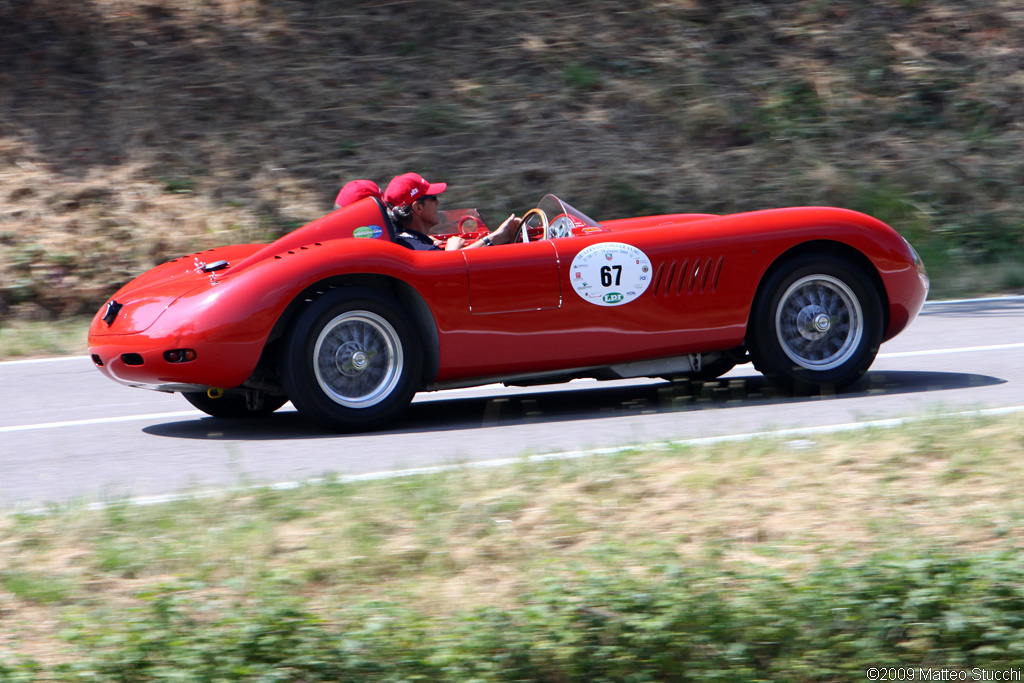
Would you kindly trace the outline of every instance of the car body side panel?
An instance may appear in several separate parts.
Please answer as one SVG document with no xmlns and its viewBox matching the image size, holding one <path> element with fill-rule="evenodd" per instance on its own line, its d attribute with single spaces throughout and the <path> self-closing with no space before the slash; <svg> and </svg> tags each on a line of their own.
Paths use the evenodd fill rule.
<svg viewBox="0 0 1024 683">
<path fill-rule="evenodd" d="M 715 289 L 707 282 L 678 296 L 653 296 L 652 286 L 638 299 L 620 306 L 597 306 L 579 297 L 569 280 L 569 265 L 577 254 L 590 245 L 611 241 L 606 233 L 527 245 L 518 244 L 499 247 L 513 263 L 521 252 L 553 244 L 557 250 L 561 281 L 561 307 L 554 309 L 514 311 L 515 286 L 508 289 L 507 313 L 461 317 L 450 327 L 441 329 L 442 363 L 438 382 L 472 377 L 549 371 L 673 355 L 701 349 L 725 348 L 744 335 L 746 316 L 745 302 L 751 294 L 739 278 L 727 278 L 728 286 Z M 647 230 L 612 236 L 641 249 L 654 263 L 679 259 L 681 246 L 652 231 Z M 691 261 L 729 262 L 741 274 L 747 251 L 720 238 L 688 246 L 683 251 L 695 254 Z"/>
<path fill-rule="evenodd" d="M 609 232 L 524 244 L 503 245 L 469 252 L 425 252 L 408 250 L 385 239 L 329 239 L 306 244 L 294 236 L 275 245 L 239 247 L 232 268 L 201 278 L 191 290 L 170 279 L 163 310 L 142 333 L 114 335 L 97 316 L 90 334 L 90 349 L 105 363 L 100 369 L 119 382 L 143 385 L 196 384 L 229 388 L 242 384 L 252 373 L 273 327 L 293 299 L 317 283 L 340 276 L 371 274 L 405 282 L 423 298 L 436 326 L 439 351 L 438 382 L 527 373 L 538 373 L 732 348 L 743 343 L 749 311 L 763 276 L 786 252 L 807 242 L 831 241 L 862 252 L 878 270 L 890 306 L 888 338 L 910 323 L 925 295 L 908 246 L 891 228 L 865 215 L 844 210 L 813 207 L 711 217 L 689 214 L 608 221 Z M 605 242 L 622 242 L 638 249 L 650 260 L 652 280 L 642 295 L 622 305 L 597 306 L 578 295 L 569 281 L 572 262 L 585 247 Z M 161 358 L 165 349 L 195 348 L 197 361 L 172 365 Z M 341 229 L 333 224 L 341 212 L 312 231 L 322 239 Z M 365 205 L 354 212 L 356 224 L 372 221 L 376 206 Z M 143 365 L 127 365 L 120 357 L 127 352 L 142 355 Z M 144 285 L 157 287 L 158 278 L 150 272 Z M 136 281 L 121 290 L 128 294 L 140 284 Z"/>
<path fill-rule="evenodd" d="M 743 344 L 749 312 L 758 286 L 768 269 L 788 251 L 804 243 L 827 240 L 859 250 L 875 265 L 897 312 L 891 316 L 889 336 L 909 322 L 908 311 L 916 311 L 924 295 L 912 295 L 904 301 L 900 290 L 915 276 L 906 244 L 891 228 L 862 214 L 840 210 L 811 208 L 760 212 L 664 225 L 651 229 L 630 229 L 630 221 L 615 222 L 612 233 L 553 240 L 560 265 L 562 304 L 558 309 L 515 311 L 512 300 L 506 304 L 509 312 L 483 316 L 458 315 L 455 310 L 439 329 L 442 361 L 438 381 L 549 371 L 731 348 Z M 589 245 L 618 240 L 639 248 L 650 259 L 655 279 L 640 298 L 620 306 L 600 307 L 583 300 L 571 287 L 568 264 Z M 501 253 L 514 263 L 535 244 L 500 246 Z M 516 287 L 508 287 L 508 297 L 515 297 Z"/>
<path fill-rule="evenodd" d="M 513 245 L 492 249 L 471 249 L 462 252 L 466 262 L 470 286 L 470 310 L 475 315 L 557 309 L 561 306 L 562 295 L 557 252 L 552 242 L 543 242 L 536 245 Z M 516 250 L 513 257 L 509 258 L 512 249 Z"/>
</svg>

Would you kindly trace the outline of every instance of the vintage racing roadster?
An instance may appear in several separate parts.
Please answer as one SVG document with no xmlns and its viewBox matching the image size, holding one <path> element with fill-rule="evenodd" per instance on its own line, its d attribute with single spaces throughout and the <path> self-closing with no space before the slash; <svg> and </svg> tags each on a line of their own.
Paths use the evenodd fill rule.
<svg viewBox="0 0 1024 683">
<path fill-rule="evenodd" d="M 489 383 L 538 384 L 587 377 L 602 379 L 687 376 L 709 380 L 748 360 L 772 382 L 795 392 L 838 391 L 865 374 L 881 345 L 913 321 L 928 294 L 928 278 L 918 255 L 896 231 L 874 218 L 848 210 L 822 207 L 785 208 L 730 215 L 679 214 L 596 221 L 550 194 L 526 214 L 516 243 L 458 251 L 414 251 L 397 244 L 387 209 L 373 197 L 331 213 L 268 244 L 235 245 L 209 250 L 164 263 L 123 286 L 96 314 L 89 332 L 90 354 L 99 371 L 128 386 L 182 393 L 194 406 L 217 418 L 268 414 L 290 400 L 302 415 L 333 430 L 363 430 L 392 425 L 416 392 Z M 461 234 L 468 242 L 488 234 L 483 218 L 476 210 L 447 211 L 438 238 Z"/>
</svg>

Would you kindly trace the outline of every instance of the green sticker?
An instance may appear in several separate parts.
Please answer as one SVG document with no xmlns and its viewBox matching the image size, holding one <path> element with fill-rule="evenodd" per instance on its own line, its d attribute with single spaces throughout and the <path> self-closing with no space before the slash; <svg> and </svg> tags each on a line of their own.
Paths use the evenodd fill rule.
<svg viewBox="0 0 1024 683">
<path fill-rule="evenodd" d="M 383 234 L 383 230 L 380 226 L 372 225 L 370 226 L 364 226 L 357 228 L 353 231 L 353 237 L 363 239 L 375 239 L 381 237 Z"/>
</svg>

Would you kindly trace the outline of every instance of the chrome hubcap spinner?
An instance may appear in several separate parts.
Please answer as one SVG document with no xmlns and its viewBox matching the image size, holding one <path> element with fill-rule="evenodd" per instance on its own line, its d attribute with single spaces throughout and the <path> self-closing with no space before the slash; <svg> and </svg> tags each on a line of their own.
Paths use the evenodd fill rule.
<svg viewBox="0 0 1024 683">
<path fill-rule="evenodd" d="M 799 366 L 809 370 L 822 371 L 834 369 L 849 360 L 857 351 L 864 332 L 863 312 L 857 296 L 845 282 L 831 275 L 817 274 L 802 278 L 792 284 L 781 297 L 776 313 L 776 332 L 782 349 L 789 359 Z"/>
</svg>

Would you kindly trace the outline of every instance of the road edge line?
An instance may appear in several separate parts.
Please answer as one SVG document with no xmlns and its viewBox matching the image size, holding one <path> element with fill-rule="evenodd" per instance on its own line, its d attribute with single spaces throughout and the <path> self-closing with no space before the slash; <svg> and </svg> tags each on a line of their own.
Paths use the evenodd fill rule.
<svg viewBox="0 0 1024 683">
<path fill-rule="evenodd" d="M 1007 415 L 1024 412 L 1024 405 L 1013 406 L 898 418 L 894 418 L 808 427 L 752 432 L 741 434 L 652 442 L 630 445 L 532 455 L 492 460 L 475 461 L 332 477 L 316 477 L 304 480 L 280 482 L 230 488 L 211 489 L 186 493 L 134 497 L 112 502 L 95 502 L 82 506 L 87 511 L 103 510 L 113 505 L 156 505 L 264 489 L 283 491 L 332 482 L 341 484 L 384 480 L 443 473 L 465 469 L 483 469 L 505 467 L 518 464 L 580 459 L 590 457 L 613 455 L 634 451 L 652 451 L 691 446 L 705 446 L 723 443 L 752 441 L 757 439 L 841 433 L 876 428 L 886 429 L 936 419 Z M 51 509 L 36 509 L 21 514 L 49 514 Z"/>
</svg>

